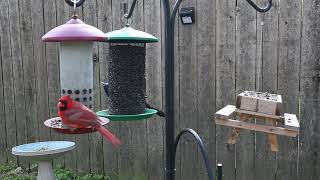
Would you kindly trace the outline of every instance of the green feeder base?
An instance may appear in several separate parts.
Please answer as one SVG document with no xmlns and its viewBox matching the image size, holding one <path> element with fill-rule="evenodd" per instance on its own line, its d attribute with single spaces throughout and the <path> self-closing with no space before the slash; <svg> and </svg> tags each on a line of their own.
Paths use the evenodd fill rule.
<svg viewBox="0 0 320 180">
<path fill-rule="evenodd" d="M 145 109 L 145 112 L 143 114 L 125 115 L 114 115 L 109 114 L 108 110 L 106 110 L 98 111 L 97 114 L 98 116 L 107 118 L 111 121 L 131 121 L 142 120 L 147 119 L 151 117 L 159 111 L 152 109 Z"/>
</svg>

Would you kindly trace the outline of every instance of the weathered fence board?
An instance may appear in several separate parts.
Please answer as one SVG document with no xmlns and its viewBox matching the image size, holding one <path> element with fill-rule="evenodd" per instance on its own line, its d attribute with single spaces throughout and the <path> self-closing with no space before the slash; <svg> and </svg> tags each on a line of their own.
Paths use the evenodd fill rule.
<svg viewBox="0 0 320 180">
<path fill-rule="evenodd" d="M 198 106 L 197 114 L 197 118 L 198 122 L 197 125 L 198 133 L 201 137 L 209 154 L 210 162 L 214 163 L 216 161 L 215 156 L 215 124 L 212 120 L 213 116 L 213 112 L 215 112 L 215 49 L 216 45 L 215 38 L 215 33 L 214 29 L 216 28 L 215 19 L 215 11 L 212 10 L 215 9 L 215 1 L 197 1 L 195 9 L 201 9 L 201 11 L 196 11 L 196 20 L 197 36 L 196 34 L 197 42 L 197 108 Z M 207 173 L 201 153 L 200 149 L 198 147 L 198 179 L 207 179 Z M 215 171 L 215 167 L 213 166 L 213 171 Z"/>
<path fill-rule="evenodd" d="M 177 44 L 179 51 L 179 57 L 180 67 L 179 71 L 174 72 L 180 74 L 179 83 L 180 96 L 179 97 L 179 109 L 180 116 L 179 129 L 176 133 L 185 128 L 197 129 L 197 113 L 198 109 L 197 104 L 197 88 L 198 90 L 197 69 L 198 66 L 197 61 L 200 65 L 200 63 L 197 58 L 197 28 L 192 26 L 184 25 L 181 23 L 176 23 L 179 29 L 179 40 Z M 192 172 L 194 169 L 198 169 L 197 158 L 198 157 L 197 150 L 197 145 L 195 141 L 190 136 L 186 135 L 181 139 L 180 144 L 179 150 L 181 154 L 180 170 L 181 172 L 181 179 L 185 179 L 188 178 L 193 179 L 197 179 L 197 173 Z M 183 3 L 182 7 L 196 7 L 196 1 L 190 0 Z M 192 109 L 188 108 L 193 105 Z M 191 157 L 190 154 L 194 154 Z"/>
<path fill-rule="evenodd" d="M 9 14 L 8 10 L 9 10 L 7 1 L 1 1 L 0 4 L 1 7 L 5 7 L 5 9 L 0 12 L 0 24 L 1 22 L 0 31 L 0 69 L 3 73 L 0 73 L 0 87 L 1 85 L 0 92 L 0 102 L 4 102 L 0 104 L 0 116 L 1 116 L 0 120 L 1 128 L 5 130 L 0 131 L 0 137 L 2 137 L 0 140 L 0 163 L 6 163 L 7 161 L 7 130 L 5 108 L 4 85 L 5 85 L 2 80 L 6 78 L 3 77 L 4 72 L 2 71 L 5 69 L 12 69 L 12 66 L 8 68 L 4 68 L 3 66 L 2 59 L 6 59 L 6 57 L 4 57 L 4 52 L 8 50 L 5 46 L 6 38 L 9 38 L 9 33 L 5 33 L 6 31 L 10 31 L 11 30 L 7 30 L 8 26 L 5 26 L 6 23 L 9 22 L 8 19 Z M 15 127 L 16 126 L 12 127 L 15 132 Z M 10 82 L 10 79 L 7 81 Z"/>
<path fill-rule="evenodd" d="M 235 8 L 236 4 L 236 0 L 232 0 L 228 1 L 217 1 L 216 8 L 216 76 L 216 108 L 220 109 L 227 104 L 233 104 L 235 101 L 235 49 L 236 15 Z M 235 146 L 227 144 L 227 139 L 231 132 L 230 128 L 220 126 L 216 126 L 216 154 L 217 162 L 223 164 L 224 168 L 223 179 L 235 179 Z"/>
<path fill-rule="evenodd" d="M 33 7 L 31 5 L 32 26 L 33 28 L 32 32 L 33 44 L 33 49 L 35 72 L 36 91 L 37 115 L 36 119 L 38 128 L 39 128 L 38 132 L 39 136 L 37 140 L 46 141 L 50 140 L 50 131 L 46 127 L 42 125 L 45 120 L 49 118 L 48 96 L 48 92 L 47 79 L 43 77 L 47 77 L 47 60 L 45 57 L 45 46 L 40 42 L 41 38 L 40 34 L 43 34 L 45 26 L 43 15 L 44 11 L 43 5 L 43 1 L 39 0 L 36 0 Z"/>
<path fill-rule="evenodd" d="M 27 142 L 27 125 L 26 118 L 27 120 L 26 113 L 27 115 L 26 109 L 25 94 L 24 75 L 24 71 L 22 49 L 22 44 L 21 35 L 22 37 L 21 29 L 22 23 L 20 20 L 20 9 L 18 1 L 9 1 L 10 20 L 12 18 L 13 21 L 10 21 L 11 37 L 11 44 L 12 54 L 11 52 L 13 63 L 13 70 L 14 82 L 15 106 L 16 110 L 15 112 L 16 116 L 15 123 L 16 121 L 17 137 L 17 144 L 22 144 Z M 19 164 L 26 167 L 27 163 L 24 161 L 19 158 Z M 7 138 L 7 143 L 11 143 L 11 139 Z M 11 130 L 13 129 L 8 129 Z"/>
<path fill-rule="evenodd" d="M 147 45 L 146 61 L 146 77 L 147 89 L 146 87 L 147 102 L 160 109 L 163 109 L 162 102 L 162 84 L 163 80 L 162 76 L 162 72 L 161 43 L 161 21 L 158 20 L 161 19 L 161 10 L 160 8 L 161 2 L 157 0 L 150 0 L 148 1 L 144 1 L 144 30 L 149 33 L 155 36 L 160 38 L 160 43 L 153 43 Z M 163 135 L 164 121 L 162 117 L 155 116 L 152 120 L 147 121 L 147 158 L 147 169 L 148 177 L 147 179 L 151 180 L 164 179 L 164 157 L 163 150 L 164 146 Z"/>
<path fill-rule="evenodd" d="M 3 163 L 7 163 L 7 145 L 6 130 L 4 130 L 0 132 L 1 133 L 0 135 L 2 138 L 0 140 L 0 163 L 5 164 Z M 2 128 L 6 129 L 6 124 L 5 120 L 4 103 L 2 103 L 0 107 L 0 116 L 4 118 L 2 118 L 0 119 L 1 127 Z M 3 88 L 0 88 L 0 101 L 3 102 L 4 102 L 3 92 Z M 0 69 L 2 69 L 2 56 L 0 56 Z M 3 84 L 1 80 L 0 82 L 0 86 L 3 87 Z M 0 73 L 0 77 L 2 80 L 2 73 Z M 0 36 L 0 40 L 1 42 L 1 38 Z M 0 49 L 0 53 L 1 55 L 1 51 Z"/>
<path fill-rule="evenodd" d="M 301 9 L 302 5 L 300 1 L 280 1 L 279 30 L 279 39 L 278 72 L 278 88 L 277 93 L 282 95 L 282 99 L 284 100 L 283 108 L 284 112 L 299 115 L 299 81 L 300 59 L 301 23 Z M 276 179 L 287 179 L 298 180 L 297 173 L 298 158 L 292 158 L 294 157 L 298 157 L 298 138 L 285 138 L 278 135 L 279 147 L 280 150 L 277 154 L 277 168 Z M 282 150 L 286 149 L 286 151 Z"/>
<path fill-rule="evenodd" d="M 6 130 L 4 130 L 0 132 L 1 133 L 0 135 L 2 138 L 0 140 L 0 163 L 5 164 L 3 163 L 7 163 L 7 145 Z M 0 119 L 1 127 L 6 129 L 5 114 L 4 109 L 4 105 L 3 103 L 0 107 L 0 114 L 2 118 Z M 4 102 L 3 91 L 2 87 L 1 89 L 0 87 L 0 101 L 3 102 Z M 2 70 L 2 63 L 1 65 L 2 59 L 1 55 L 0 58 L 0 67 Z M 0 82 L 0 86 L 3 87 L 3 84 L 1 80 Z M 0 77 L 2 80 L 2 75 L 0 72 Z M 1 37 L 0 39 L 1 41 Z M 1 54 L 1 50 L 0 52 Z"/>
<path fill-rule="evenodd" d="M 21 23 L 20 26 L 21 30 L 22 50 L 23 58 L 24 78 L 25 90 L 26 112 L 27 118 L 26 118 L 28 142 L 38 142 L 40 138 L 39 133 L 39 126 L 38 113 L 39 109 L 38 106 L 41 106 L 41 102 L 36 101 L 42 99 L 37 99 L 37 94 L 40 93 L 37 88 L 38 78 L 41 78 L 36 76 L 36 71 L 37 65 L 41 65 L 35 60 L 41 59 L 41 55 L 43 47 L 40 44 L 34 45 L 34 41 L 38 43 L 39 39 L 40 39 L 38 35 L 42 33 L 43 30 L 39 32 L 38 29 L 44 27 L 37 24 L 43 22 L 37 18 L 43 18 L 38 16 L 36 11 L 40 11 L 40 15 L 42 10 L 41 2 L 34 2 L 38 4 L 36 6 L 32 6 L 28 1 L 19 1 L 20 15 L 20 19 Z M 32 8 L 38 8 L 36 10 Z M 40 113 L 44 114 L 43 112 Z M 23 9 L 23 11 L 20 10 Z"/>
<path fill-rule="evenodd" d="M 236 95 L 244 91 L 251 89 L 255 89 L 255 73 L 256 51 L 256 11 L 252 7 L 248 6 L 247 1 L 238 1 L 237 8 L 236 43 L 235 51 L 236 59 Z M 239 141 L 236 145 L 236 175 L 237 179 L 242 180 L 254 180 L 254 171 L 251 170 L 254 169 L 255 136 L 255 131 L 243 130 L 240 131 L 240 137 Z"/>
<path fill-rule="evenodd" d="M 303 18 L 303 24 L 301 50 L 300 91 L 300 112 L 301 110 L 300 119 L 301 127 L 300 131 L 299 154 L 299 179 L 307 179 L 314 180 L 319 179 L 320 175 L 319 152 L 319 135 L 320 125 L 319 121 L 320 111 L 320 70 L 319 56 L 320 34 L 320 21 L 319 23 L 320 7 L 318 1 L 304 1 L 303 8 L 304 17 Z"/>
<path fill-rule="evenodd" d="M 0 28 L 1 38 L 1 46 L 2 72 L 1 77 L 2 75 L 3 82 L 1 83 L 3 88 L 1 96 L 3 96 L 2 102 L 3 110 L 2 123 L 7 130 L 3 131 L 4 135 L 2 139 L 4 141 L 3 145 L 4 149 L 3 154 L 5 162 L 8 155 L 9 161 L 17 161 L 11 154 L 10 150 L 10 146 L 14 146 L 16 143 L 16 138 L 12 139 L 13 138 L 11 137 L 16 137 L 16 129 L 15 110 L 14 97 L 14 93 L 12 93 L 14 90 L 13 68 L 12 61 L 8 61 L 9 58 L 10 60 L 11 54 L 10 31 L 10 24 L 9 18 L 10 18 L 8 1 L 2 1 L 0 6 L 5 8 L 0 14 L 1 24 Z M 10 141 L 8 140 L 13 139 Z"/>
<path fill-rule="evenodd" d="M 214 1 L 208 0 L 183 1 L 181 7 L 193 6 L 196 10 L 196 21 L 194 25 L 181 25 L 179 14 L 176 18 L 175 41 L 175 123 L 176 133 L 183 128 L 190 127 L 198 131 L 207 148 L 213 169 L 216 163 L 224 163 L 224 180 L 242 179 L 250 180 L 291 179 L 319 179 L 319 145 L 320 137 L 318 117 L 320 116 L 319 71 L 319 20 L 320 8 L 317 1 L 286 1 L 274 0 L 272 10 L 264 14 L 258 13 L 243 0 Z M 76 141 L 77 149 L 64 157 L 53 159 L 54 166 L 63 166 L 81 172 L 103 173 L 115 179 L 164 179 L 165 150 L 164 118 L 155 117 L 147 121 L 135 122 L 111 122 L 107 127 L 121 139 L 123 143 L 117 150 L 97 133 L 79 136 L 59 134 L 44 127 L 42 123 L 49 117 L 57 116 L 56 104 L 60 95 L 59 68 L 59 58 L 57 43 L 41 43 L 42 35 L 58 25 L 63 24 L 71 18 L 72 10 L 63 0 L 51 0 L 47 1 L 35 0 L 1 0 L 0 5 L 0 127 L 6 130 L 0 132 L 0 163 L 10 161 L 17 162 L 17 158 L 11 155 L 11 148 L 18 144 L 43 140 L 67 140 Z M 266 91 L 281 94 L 283 98 L 285 112 L 297 114 L 302 127 L 298 138 L 279 137 L 279 153 L 273 153 L 264 134 L 241 130 L 240 141 L 235 145 L 227 145 L 227 140 L 232 129 L 214 125 L 213 116 L 216 110 L 228 104 L 235 104 L 235 95 L 244 90 Z M 137 3 L 133 16 L 133 27 L 159 37 L 161 42 L 147 45 L 147 102 L 161 109 L 165 108 L 164 93 L 164 37 L 163 8 L 160 0 L 142 0 Z M 130 8 L 132 0 L 93 0 L 85 2 L 84 6 L 77 9 L 80 19 L 107 32 L 122 28 L 123 3 L 127 3 Z M 189 136 L 180 141 L 176 164 L 176 179 L 208 179 L 199 149 Z M 109 52 L 107 43 L 95 43 L 94 48 L 94 91 L 94 110 L 108 109 L 108 100 L 99 81 L 107 80 Z M 20 165 L 28 167 L 30 162 L 19 160 Z M 256 0 L 263 7 L 265 0 Z"/>
<path fill-rule="evenodd" d="M 269 13 L 263 14 L 257 13 L 257 29 L 258 35 L 257 41 L 259 50 L 257 55 L 257 59 L 258 67 L 256 71 L 256 75 L 260 78 L 256 82 L 256 90 L 264 92 L 268 92 L 275 93 L 277 90 L 277 65 L 278 33 L 278 26 L 279 0 L 273 1 L 273 6 Z M 276 154 L 270 150 L 270 146 L 268 142 L 268 137 L 260 133 L 256 133 L 256 142 L 255 165 L 255 179 L 267 180 L 274 179 L 276 171 Z M 258 3 L 263 5 L 267 2 L 263 0 L 259 0 Z"/>
<path fill-rule="evenodd" d="M 26 136 L 29 142 L 33 142 L 38 141 L 38 131 L 37 110 L 36 93 L 35 78 L 35 74 L 34 67 L 35 63 L 33 53 L 33 47 L 32 30 L 33 32 L 31 13 L 31 3 L 24 0 L 20 0 L 19 3 L 20 22 L 21 42 L 22 47 L 21 48 L 23 64 L 24 88 L 24 92 L 25 96 L 24 98 L 26 102 L 25 108 L 26 114 L 26 132 L 27 130 Z"/>
</svg>

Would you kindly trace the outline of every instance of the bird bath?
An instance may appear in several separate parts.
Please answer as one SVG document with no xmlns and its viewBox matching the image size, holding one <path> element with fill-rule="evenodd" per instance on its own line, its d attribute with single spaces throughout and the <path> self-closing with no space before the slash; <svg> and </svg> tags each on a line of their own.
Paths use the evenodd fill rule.
<svg viewBox="0 0 320 180">
<path fill-rule="evenodd" d="M 45 142 L 40 142 L 20 145 L 12 148 L 12 154 L 33 160 L 38 162 L 38 173 L 37 180 L 55 180 L 52 167 L 51 160 L 52 157 L 60 156 L 65 153 L 74 149 L 75 148 L 75 144 L 74 142 L 64 141 L 49 141 Z"/>
</svg>

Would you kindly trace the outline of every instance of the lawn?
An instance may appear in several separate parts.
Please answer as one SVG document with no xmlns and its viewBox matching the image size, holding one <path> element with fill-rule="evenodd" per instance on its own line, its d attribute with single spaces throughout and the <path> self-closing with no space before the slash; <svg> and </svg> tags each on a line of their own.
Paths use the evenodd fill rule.
<svg viewBox="0 0 320 180">
<path fill-rule="evenodd" d="M 0 179 L 3 180 L 36 180 L 36 172 L 34 172 L 28 173 L 21 168 L 13 164 L 7 164 L 3 165 L 0 165 Z M 101 175 L 89 174 L 79 175 L 72 171 L 66 169 L 60 168 L 58 168 L 54 170 L 55 175 L 57 180 L 111 180 L 111 178 L 106 176 Z"/>
</svg>

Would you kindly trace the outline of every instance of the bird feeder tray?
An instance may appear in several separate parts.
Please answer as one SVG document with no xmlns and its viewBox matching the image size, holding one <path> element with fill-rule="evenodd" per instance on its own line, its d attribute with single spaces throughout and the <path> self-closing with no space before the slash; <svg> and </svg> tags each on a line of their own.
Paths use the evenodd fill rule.
<svg viewBox="0 0 320 180">
<path fill-rule="evenodd" d="M 140 114 L 128 115 L 121 115 L 109 114 L 109 112 L 108 110 L 104 110 L 97 112 L 97 114 L 98 116 L 107 118 L 111 121 L 133 121 L 142 120 L 150 118 L 159 111 L 152 109 L 145 109 L 144 113 Z"/>
<path fill-rule="evenodd" d="M 51 30 L 42 37 L 42 41 L 47 42 L 54 42 L 73 41 L 105 41 L 106 37 L 104 33 L 100 30 L 90 25 L 86 24 L 82 21 L 81 20 L 76 18 L 73 18 L 66 23 L 55 28 Z"/>
<path fill-rule="evenodd" d="M 129 27 L 125 27 L 125 28 L 107 33 L 106 32 L 107 40 L 108 42 L 115 43 L 151 43 L 158 42 L 159 40 L 159 39 L 149 34 L 142 31 L 139 31 Z"/>
<path fill-rule="evenodd" d="M 72 128 L 64 124 L 63 123 L 60 117 L 54 117 L 56 118 L 52 118 L 45 121 L 44 124 L 46 126 L 53 129 L 55 131 L 59 133 L 68 134 L 79 134 L 92 133 L 97 131 L 96 129 L 91 127 L 83 128 Z M 109 120 L 105 118 L 100 118 L 102 127 L 103 126 L 106 125 L 108 122 L 109 124 Z"/>
</svg>

